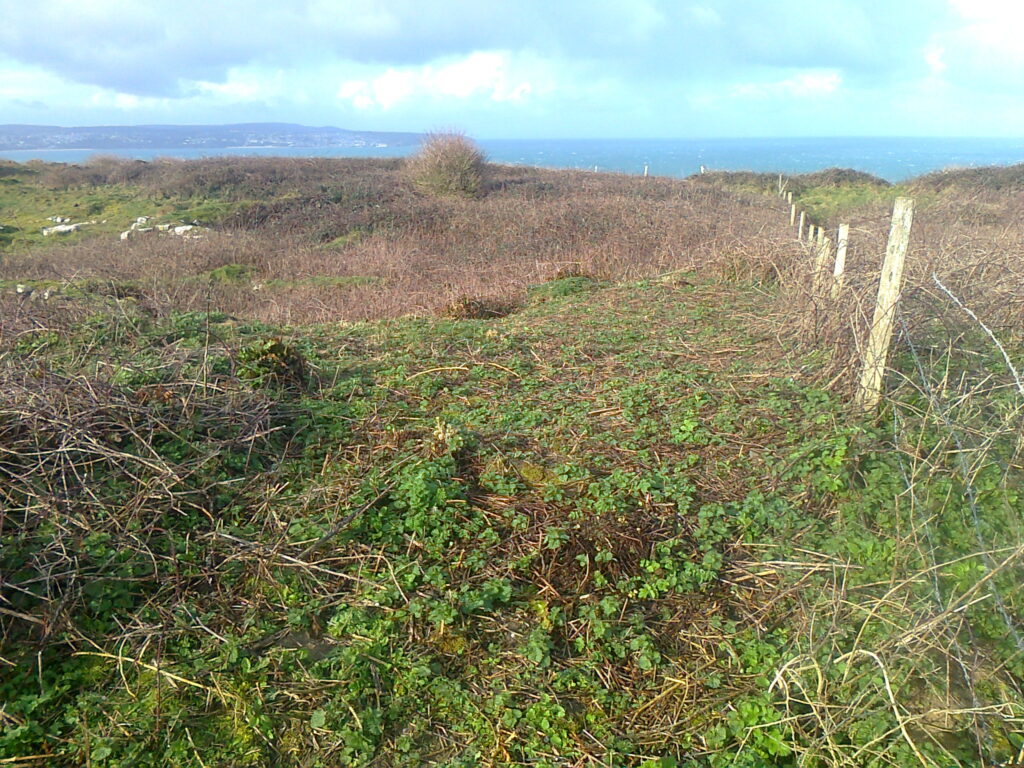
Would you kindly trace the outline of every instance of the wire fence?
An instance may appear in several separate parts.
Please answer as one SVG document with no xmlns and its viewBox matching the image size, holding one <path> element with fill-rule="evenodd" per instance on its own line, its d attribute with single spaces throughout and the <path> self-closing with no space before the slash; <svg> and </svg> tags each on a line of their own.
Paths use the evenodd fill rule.
<svg viewBox="0 0 1024 768">
<path fill-rule="evenodd" d="M 889 577 L 865 588 L 836 587 L 839 593 L 865 601 L 858 610 L 836 600 L 834 623 L 853 618 L 862 622 L 854 640 L 837 628 L 821 632 L 817 642 L 830 648 L 829 664 L 846 669 L 837 681 L 819 657 L 791 661 L 776 675 L 776 689 L 783 693 L 787 714 L 829 765 L 860 765 L 868 757 L 893 766 L 908 758 L 925 766 L 965 765 L 946 744 L 949 733 L 972 732 L 978 764 L 1024 764 L 1024 695 L 1019 684 L 1024 667 L 1024 388 L 1015 355 L 1020 354 L 1024 326 L 1018 320 L 1014 286 L 1022 288 L 1019 250 L 1020 234 L 1008 228 L 988 233 L 988 260 L 983 237 L 952 238 L 932 214 L 909 255 L 907 283 L 899 285 L 890 310 L 882 307 L 886 275 L 877 268 L 890 216 L 862 218 L 835 239 L 799 212 L 780 184 L 779 195 L 787 198 L 791 222 L 802 218 L 809 228 L 796 236 L 806 252 L 802 291 L 815 338 L 836 348 L 838 373 L 829 384 L 860 399 L 879 318 L 889 311 L 895 337 L 886 339 L 885 387 L 879 386 L 881 414 L 901 476 L 901 490 L 893 495 L 888 534 L 898 543 Z M 866 750 L 841 744 L 840 736 L 851 725 L 843 717 L 869 718 L 871 711 L 891 713 L 895 729 Z M 859 675 L 878 678 L 861 693 L 863 708 L 837 708 Z M 827 268 L 844 238 L 851 247 L 851 260 L 828 277 Z"/>
</svg>

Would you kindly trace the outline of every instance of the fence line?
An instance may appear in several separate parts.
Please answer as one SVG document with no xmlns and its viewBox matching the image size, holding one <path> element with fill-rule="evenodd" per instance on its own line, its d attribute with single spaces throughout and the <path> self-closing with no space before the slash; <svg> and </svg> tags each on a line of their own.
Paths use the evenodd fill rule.
<svg viewBox="0 0 1024 768">
<path fill-rule="evenodd" d="M 1020 618 L 1017 587 L 1024 551 L 1019 524 L 993 529 L 990 480 L 981 470 L 1001 465 L 1003 489 L 1013 490 L 1011 470 L 1021 468 L 1019 456 L 1024 453 L 1024 367 L 1017 365 L 997 336 L 933 271 L 930 278 L 939 291 L 909 292 L 902 302 L 904 272 L 914 216 L 914 200 L 900 197 L 894 202 L 874 309 L 854 403 L 870 413 L 881 403 L 886 370 L 901 378 L 888 402 L 891 409 L 893 447 L 907 492 L 892 501 L 910 504 L 911 519 L 925 540 L 915 542 L 926 566 L 917 576 L 930 582 L 932 609 L 919 624 L 930 629 L 943 623 L 951 665 L 969 702 L 959 713 L 972 718 L 979 756 L 991 752 L 993 739 L 1005 732 L 1019 733 L 1020 709 L 1011 709 L 1008 716 L 983 705 L 981 699 L 989 697 L 975 689 L 977 654 L 974 620 L 965 609 L 975 602 L 988 601 L 993 620 L 1018 658 L 1024 655 L 1024 621 Z M 965 372 L 958 383 L 950 380 L 950 362 L 959 351 L 951 334 L 945 353 L 928 335 L 926 343 L 912 337 L 904 304 L 915 305 L 923 296 L 942 306 L 938 310 L 928 306 L 923 314 L 943 315 L 952 307 L 967 316 L 990 339 L 1010 374 L 1004 382 L 993 384 L 990 367 L 979 373 L 981 381 L 968 385 Z M 880 234 L 873 226 L 852 229 L 849 223 L 840 223 L 833 239 L 785 194 L 791 228 L 799 218 L 798 242 L 803 246 L 813 272 L 815 305 L 820 307 L 823 298 L 837 311 L 837 300 L 859 298 L 844 288 L 851 237 Z M 969 588 L 945 585 L 940 577 L 944 568 L 968 547 L 971 553 L 960 559 L 972 561 L 980 574 Z M 939 511 L 917 498 L 917 484 L 937 472 L 950 474 L 960 489 L 945 496 L 939 485 Z M 886 367 L 895 328 L 899 328 L 899 344 L 913 362 L 909 371 Z M 1008 409 L 999 403 L 988 416 L 983 398 L 1001 389 L 1017 395 Z M 1016 462 L 999 457 L 1016 440 Z M 913 628 L 905 633 L 904 651 L 911 652 Z M 1024 748 L 1017 744 L 1018 762 L 1024 767 Z M 929 358 L 936 353 L 945 356 L 944 366 Z M 973 347 L 963 347 L 962 354 L 977 355 Z M 964 527 L 944 532 L 945 523 Z M 830 291 L 822 291 L 831 271 Z M 911 398 L 900 397 L 910 388 Z"/>
<path fill-rule="evenodd" d="M 895 200 L 884 262 L 855 403 L 867 412 L 876 409 L 881 400 L 885 369 L 892 338 L 895 313 L 902 289 L 903 273 L 913 219 L 914 200 L 902 197 Z M 790 203 L 790 227 L 797 221 L 797 241 L 806 244 L 813 259 L 813 284 L 816 293 L 823 289 L 829 261 L 833 253 L 833 242 L 827 235 L 823 226 L 813 223 L 804 211 L 792 202 L 793 192 L 784 190 L 787 184 L 782 174 L 778 174 L 777 195 Z M 834 300 L 838 299 L 845 279 L 846 263 L 850 239 L 850 227 L 847 222 L 839 226 L 834 249 L 835 258 L 829 295 Z"/>
</svg>

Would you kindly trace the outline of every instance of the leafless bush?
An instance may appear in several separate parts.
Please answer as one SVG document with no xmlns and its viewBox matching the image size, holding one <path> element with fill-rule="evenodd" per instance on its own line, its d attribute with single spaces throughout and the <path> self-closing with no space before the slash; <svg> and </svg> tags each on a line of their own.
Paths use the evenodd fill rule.
<svg viewBox="0 0 1024 768">
<path fill-rule="evenodd" d="M 439 195 L 452 195 L 475 196 L 482 190 L 485 165 L 485 157 L 481 150 L 466 136 L 460 133 L 448 132 L 431 134 L 416 154 L 407 160 L 407 171 L 414 185 L 422 191 Z"/>
<path fill-rule="evenodd" d="M 22 608 L 20 612 L 0 614 L 0 643 L 25 622 L 11 621 L 29 613 L 41 639 L 74 629 L 67 620 L 80 609 L 83 592 L 93 577 L 110 577 L 112 559 L 124 563 L 153 562 L 167 528 L 180 527 L 182 520 L 213 520 L 214 497 L 229 486 L 232 494 L 242 493 L 247 485 L 260 482 L 258 470 L 236 483 L 206 471 L 219 453 L 234 450 L 257 457 L 275 430 L 275 413 L 281 407 L 264 394 L 224 376 L 196 380 L 179 374 L 181 363 L 170 349 L 158 384 L 121 388 L 110 380 L 118 367 L 108 367 L 106 376 L 63 375 L 45 365 L 27 371 L 21 360 L 0 359 L 0 527 L 17 531 L 29 557 L 17 573 L 6 574 L 5 590 Z M 97 560 L 82 550 L 84 536 L 108 542 L 109 560 Z M 172 461 L 156 448 L 178 440 L 184 447 L 200 438 L 202 450 L 183 451 Z M 141 591 L 159 586 L 132 565 Z"/>
</svg>

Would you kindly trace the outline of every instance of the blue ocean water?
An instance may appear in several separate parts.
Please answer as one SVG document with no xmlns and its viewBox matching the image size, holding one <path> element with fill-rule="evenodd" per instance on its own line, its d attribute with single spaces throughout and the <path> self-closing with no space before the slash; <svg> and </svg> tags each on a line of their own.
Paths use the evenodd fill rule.
<svg viewBox="0 0 1024 768">
<path fill-rule="evenodd" d="M 798 138 L 614 140 L 601 139 L 517 140 L 483 140 L 478 142 L 492 161 L 545 167 L 591 169 L 638 174 L 647 166 L 651 175 L 680 177 L 695 174 L 703 165 L 710 170 L 742 170 L 805 173 L 832 167 L 851 168 L 871 173 L 894 182 L 945 168 L 1012 164 L 1024 162 L 1024 137 L 1015 139 L 1001 138 Z M 269 147 L 221 149 L 32 150 L 0 152 L 0 157 L 21 161 L 37 158 L 57 162 L 80 162 L 95 154 L 110 154 L 147 160 L 162 156 L 186 158 L 239 155 L 323 157 L 391 157 L 408 155 L 415 147 L 358 147 L 318 148 Z"/>
</svg>

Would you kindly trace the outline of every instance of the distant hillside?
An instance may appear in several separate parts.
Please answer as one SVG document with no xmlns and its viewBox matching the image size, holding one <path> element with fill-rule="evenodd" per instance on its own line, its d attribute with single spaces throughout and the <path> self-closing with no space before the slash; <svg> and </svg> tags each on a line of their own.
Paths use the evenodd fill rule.
<svg viewBox="0 0 1024 768">
<path fill-rule="evenodd" d="M 419 144 L 421 134 L 385 132 L 354 131 L 333 127 L 313 127 L 282 123 L 246 123 L 226 125 L 162 125 L 70 127 L 25 125 L 0 125 L 0 150 L 94 149 L 274 147 L 304 147 L 405 146 Z"/>
</svg>

